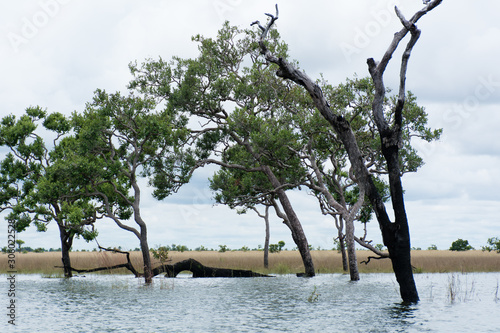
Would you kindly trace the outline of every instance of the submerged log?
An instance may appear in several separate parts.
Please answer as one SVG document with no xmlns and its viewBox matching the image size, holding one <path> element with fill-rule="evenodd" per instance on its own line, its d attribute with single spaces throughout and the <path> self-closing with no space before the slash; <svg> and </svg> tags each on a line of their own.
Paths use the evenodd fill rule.
<svg viewBox="0 0 500 333">
<path fill-rule="evenodd" d="M 165 273 L 165 277 L 175 277 L 182 271 L 189 271 L 193 273 L 193 278 L 225 277 L 229 278 L 244 277 L 269 277 L 269 275 L 261 274 L 248 270 L 241 270 L 221 268 L 217 268 L 205 266 L 196 260 L 191 258 L 176 263 L 172 265 L 162 265 L 152 270 L 153 276 L 160 274 Z"/>
<path fill-rule="evenodd" d="M 221 268 L 217 268 L 205 266 L 196 260 L 191 258 L 178 262 L 173 265 L 162 265 L 156 268 L 152 269 L 152 277 L 164 273 L 165 273 L 165 277 L 176 277 L 181 271 L 191 271 L 194 278 L 225 277 L 229 278 L 246 277 L 269 277 L 269 275 L 262 274 L 247 270 L 241 270 Z M 130 260 L 130 253 L 117 250 L 104 249 L 104 250 L 127 254 L 127 263 L 106 267 L 101 267 L 89 269 L 78 269 L 70 267 L 71 270 L 79 273 L 87 273 L 120 268 L 126 268 L 130 271 L 137 277 L 141 277 L 144 275 L 138 272 L 133 266 Z M 60 266 L 54 266 L 58 268 L 64 268 Z"/>
</svg>

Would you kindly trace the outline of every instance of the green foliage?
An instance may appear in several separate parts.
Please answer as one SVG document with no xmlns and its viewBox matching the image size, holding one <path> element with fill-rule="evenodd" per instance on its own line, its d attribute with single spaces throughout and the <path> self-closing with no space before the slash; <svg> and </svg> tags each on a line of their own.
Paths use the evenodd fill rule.
<svg viewBox="0 0 500 333">
<path fill-rule="evenodd" d="M 272 253 L 277 253 L 281 252 L 279 250 L 279 248 L 277 244 L 269 244 L 269 252 Z"/>
<path fill-rule="evenodd" d="M 468 240 L 458 239 L 456 241 L 452 242 L 451 246 L 449 250 L 454 251 L 464 251 L 473 250 L 474 248 L 470 245 L 469 244 Z"/>
<path fill-rule="evenodd" d="M 487 241 L 488 246 L 482 246 L 482 251 L 489 251 L 487 252 L 495 251 L 498 253 L 500 253 L 500 238 L 496 237 L 492 237 L 494 238 L 489 238 Z"/>
<path fill-rule="evenodd" d="M 191 168 L 194 162 L 188 150 L 182 149 L 188 137 L 188 132 L 185 127 L 187 120 L 166 110 L 157 110 L 157 104 L 153 99 L 146 97 L 140 97 L 132 95 L 122 96 L 118 93 L 108 95 L 105 91 L 97 90 L 93 102 L 89 103 L 84 113 L 72 115 L 78 142 L 80 155 L 91 158 L 92 164 L 87 163 L 80 166 L 94 172 L 86 175 L 94 175 L 94 182 L 99 181 L 113 186 L 122 179 L 122 186 L 130 186 L 137 176 L 147 177 L 154 188 L 154 196 L 162 199 L 174 192 L 183 184 L 189 180 Z M 122 197 L 126 198 L 128 189 L 124 188 L 118 191 Z"/>
<path fill-rule="evenodd" d="M 285 243 L 284 241 L 280 241 L 276 244 L 270 244 L 269 247 L 269 252 L 272 253 L 278 253 L 282 251 L 285 245 Z"/>
<path fill-rule="evenodd" d="M 151 252 L 154 258 L 161 261 L 162 266 L 168 259 L 168 248 L 164 246 L 157 246 L 157 247 L 155 250 L 154 248 L 150 249 Z"/>
<path fill-rule="evenodd" d="M 0 163 L 0 210 L 9 209 L 8 220 L 14 221 L 16 230 L 20 232 L 26 229 L 29 225 L 35 225 L 38 231 L 45 231 L 49 222 L 55 221 L 63 232 L 62 236 L 70 247 L 74 236 L 82 237 L 87 241 L 94 239 L 97 233 L 92 226 L 96 219 L 95 209 L 89 199 L 84 197 L 70 189 L 67 182 L 57 177 L 60 163 L 71 163 L 63 160 L 73 148 L 69 143 L 70 121 L 60 113 L 49 114 L 39 106 L 27 108 L 25 114 L 18 118 L 12 115 L 5 116 L 0 122 L 0 145 L 7 147 L 10 151 Z M 47 138 L 52 136 L 50 144 L 46 144 L 40 133 Z"/>
<path fill-rule="evenodd" d="M 22 241 L 24 240 L 16 239 L 15 243 L 18 245 L 18 249 L 20 250 L 22 245 L 26 242 Z"/>
<path fill-rule="evenodd" d="M 433 244 L 426 249 L 428 250 L 438 250 L 437 245 Z"/>
<path fill-rule="evenodd" d="M 228 245 L 219 245 L 219 249 L 218 252 L 225 253 L 223 252 L 230 251 L 230 249 L 226 246 Z"/>
</svg>

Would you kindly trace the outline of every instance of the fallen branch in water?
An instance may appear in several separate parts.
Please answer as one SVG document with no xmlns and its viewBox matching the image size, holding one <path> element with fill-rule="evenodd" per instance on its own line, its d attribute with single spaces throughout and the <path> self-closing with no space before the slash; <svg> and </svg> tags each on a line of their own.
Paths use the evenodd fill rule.
<svg viewBox="0 0 500 333">
<path fill-rule="evenodd" d="M 164 273 L 165 273 L 165 277 L 176 277 L 181 271 L 191 271 L 193 274 L 193 278 L 225 277 L 233 278 L 240 277 L 268 277 L 269 275 L 262 274 L 247 270 L 242 270 L 222 268 L 217 268 L 205 266 L 196 260 L 191 258 L 176 263 L 172 265 L 169 264 L 160 266 L 152 269 L 152 277 Z M 122 251 L 115 249 L 110 249 L 99 246 L 100 249 L 112 252 L 126 254 L 127 259 L 127 263 L 106 267 L 101 267 L 90 269 L 78 269 L 70 267 L 71 270 L 79 273 L 87 273 L 122 268 L 126 268 L 133 273 L 135 277 L 140 277 L 144 274 L 137 272 L 133 266 L 130 259 L 130 252 Z M 57 268 L 64 268 L 61 266 L 54 266 Z"/>
</svg>

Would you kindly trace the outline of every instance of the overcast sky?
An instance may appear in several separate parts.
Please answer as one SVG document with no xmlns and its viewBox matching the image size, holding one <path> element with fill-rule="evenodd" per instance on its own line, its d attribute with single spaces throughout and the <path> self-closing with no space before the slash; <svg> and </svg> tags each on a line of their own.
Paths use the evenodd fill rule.
<svg viewBox="0 0 500 333">
<path fill-rule="evenodd" d="M 500 235 L 500 67 L 497 62 L 500 57 L 500 2 L 491 0 L 478 3 L 462 0 L 445 0 L 442 5 L 421 19 L 418 24 L 423 33 L 412 54 L 407 75 L 407 88 L 413 92 L 429 114 L 430 126 L 444 129 L 442 140 L 432 144 L 415 143 L 426 163 L 418 173 L 403 176 L 413 246 L 425 249 L 433 243 L 445 250 L 458 238 L 468 239 L 472 246 L 479 248 L 491 237 Z M 186 1 L 78 0 L 26 0 L 5 2 L 0 15 L 0 110 L 2 117 L 8 114 L 21 115 L 28 106 L 39 105 L 51 112 L 69 113 L 82 110 L 98 87 L 110 91 L 123 90 L 130 79 L 128 63 L 148 58 L 195 57 L 198 51 L 190 36 L 198 34 L 213 38 L 225 20 L 245 29 L 254 20 L 266 21 L 265 11 L 273 13 L 275 1 L 209 0 Z M 329 82 L 337 84 L 356 73 L 360 76 L 368 76 L 366 58 L 380 59 L 400 25 L 393 9 L 396 3 L 408 19 L 423 6 L 421 0 L 356 0 L 350 1 L 288 0 L 279 2 L 280 16 L 276 26 L 290 47 L 290 54 L 312 78 L 316 78 L 322 73 Z M 215 169 L 197 171 L 192 182 L 175 195 L 159 203 L 144 190 L 143 213 L 149 229 L 149 246 L 183 244 L 193 248 L 203 245 L 209 248 L 224 244 L 231 248 L 256 247 L 264 242 L 264 222 L 253 213 L 238 215 L 225 207 L 214 206 L 206 181 Z M 332 220 L 319 214 L 316 201 L 304 191 L 290 194 L 311 245 L 331 249 L 336 232 Z M 138 240 L 129 232 L 119 229 L 110 221 L 99 221 L 97 225 L 100 243 L 105 246 L 121 246 L 126 249 L 138 247 Z M 32 228 L 17 236 L 32 247 L 59 248 L 60 243 L 57 227 L 53 223 L 45 234 L 38 233 Z M 294 246 L 288 229 L 276 218 L 271 223 L 271 242 L 285 241 L 288 249 Z M 400 56 L 398 52 L 385 76 L 387 85 L 396 89 Z M 382 243 L 378 224 L 374 221 L 370 223 L 369 236 L 376 243 Z M 86 244 L 82 239 L 73 242 L 76 249 L 97 247 L 95 243 Z M 6 246 L 6 236 L 0 240 L 0 246 Z M 6 222 L 0 233 L 6 235 Z"/>
</svg>

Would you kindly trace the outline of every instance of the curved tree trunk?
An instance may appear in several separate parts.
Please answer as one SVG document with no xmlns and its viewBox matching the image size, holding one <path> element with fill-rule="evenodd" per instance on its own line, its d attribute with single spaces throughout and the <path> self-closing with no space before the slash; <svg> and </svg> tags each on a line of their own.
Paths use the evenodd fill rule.
<svg viewBox="0 0 500 333">
<path fill-rule="evenodd" d="M 274 188 L 279 190 L 276 191 L 279 200 L 288 219 L 288 225 L 291 230 L 293 240 L 297 246 L 303 262 L 305 270 L 304 276 L 309 277 L 315 276 L 315 271 L 314 266 L 310 252 L 309 245 L 301 224 L 287 196 L 285 190 L 281 189 L 281 184 L 272 171 L 268 166 L 264 166 L 264 171 L 269 180 Z"/>
<path fill-rule="evenodd" d="M 221 268 L 217 268 L 205 266 L 196 260 L 190 258 L 177 263 L 173 265 L 163 265 L 152 270 L 152 274 L 155 276 L 162 273 L 165 273 L 165 277 L 176 277 L 181 271 L 191 271 L 193 274 L 193 278 L 225 277 L 235 278 L 236 277 L 269 277 L 267 275 L 256 273 L 249 270 L 238 270 Z"/>
<path fill-rule="evenodd" d="M 141 226 L 141 232 L 140 245 L 142 254 L 143 262 L 143 275 L 145 279 L 145 283 L 151 283 L 153 275 L 152 274 L 151 258 L 147 238 L 147 232 L 145 224 L 144 226 Z"/>
</svg>

